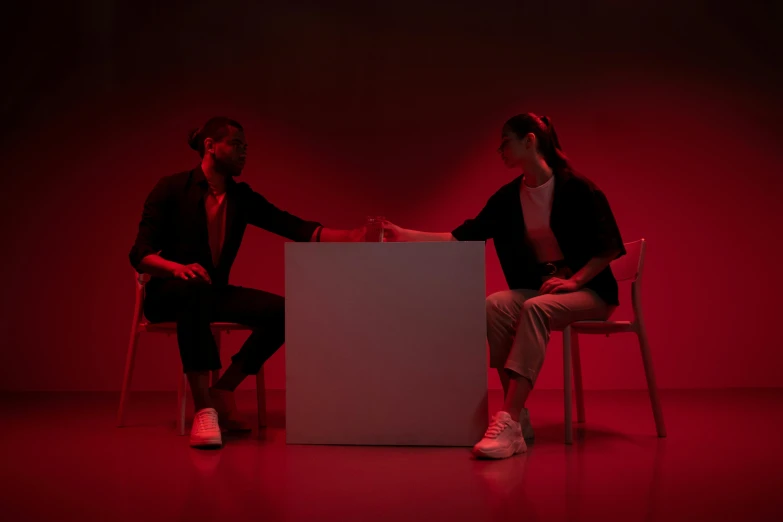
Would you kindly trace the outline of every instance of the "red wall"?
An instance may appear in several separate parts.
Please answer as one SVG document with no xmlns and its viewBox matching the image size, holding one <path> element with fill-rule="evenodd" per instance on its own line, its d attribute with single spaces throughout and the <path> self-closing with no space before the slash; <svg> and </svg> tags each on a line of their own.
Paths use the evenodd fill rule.
<svg viewBox="0 0 783 522">
<path fill-rule="evenodd" d="M 186 132 L 217 113 L 231 116 L 245 124 L 251 152 L 243 178 L 280 207 L 334 227 L 355 227 L 369 214 L 382 214 L 405 227 L 445 232 L 478 212 L 490 194 L 517 173 L 504 170 L 494 152 L 503 120 L 514 113 L 532 111 L 551 116 L 574 165 L 606 191 L 626 241 L 647 237 L 649 246 L 644 302 L 659 383 L 663 387 L 780 386 L 783 382 L 783 349 L 775 329 L 780 316 L 781 202 L 781 36 L 776 36 L 773 12 L 714 13 L 657 2 L 654 10 L 631 3 L 608 2 L 598 9 L 519 5 L 518 1 L 434 9 L 406 1 L 375 8 L 356 1 L 327 9 L 314 2 L 257 3 L 227 9 L 207 1 L 147 9 L 130 2 L 83 2 L 77 11 L 31 5 L 16 7 L 17 34 L 12 35 L 3 104 L 0 232 L 4 241 L 1 389 L 114 390 L 120 384 L 133 302 L 132 271 L 127 259 L 145 196 L 160 176 L 193 167 L 198 158 L 185 144 Z M 645 384 L 633 337 L 583 340 L 585 385 L 590 388 L 637 388 Z M 283 239 L 253 228 L 248 233 L 232 273 L 232 283 L 283 293 Z M 173 389 L 178 361 L 174 338 L 143 338 L 134 382 L 137 389 Z M 542 388 L 561 387 L 560 336 L 556 336 L 540 382 Z M 506 288 L 493 248 L 487 248 L 487 291 Z M 283 350 L 267 366 L 268 387 L 284 388 Z M 244 337 L 235 333 L 225 342 L 228 353 L 235 351 Z"/>
</svg>

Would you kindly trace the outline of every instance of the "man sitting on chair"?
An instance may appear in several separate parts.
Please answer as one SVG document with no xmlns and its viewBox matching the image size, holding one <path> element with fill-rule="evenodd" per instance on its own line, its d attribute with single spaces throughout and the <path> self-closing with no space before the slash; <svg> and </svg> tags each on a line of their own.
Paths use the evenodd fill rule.
<svg viewBox="0 0 783 522">
<path fill-rule="evenodd" d="M 150 274 L 144 305 L 145 316 L 152 322 L 174 321 L 183 368 L 191 388 L 196 411 L 190 441 L 193 447 L 222 446 L 220 426 L 229 430 L 249 430 L 248 426 L 238 418 L 233 392 L 245 377 L 259 372 L 263 364 L 284 342 L 284 298 L 264 291 L 228 285 L 229 273 L 241 243 L 246 226 L 250 224 L 295 241 L 361 241 L 364 235 L 364 227 L 351 230 L 328 229 L 316 222 L 306 221 L 277 208 L 245 183 L 235 182 L 244 167 L 247 145 L 242 126 L 234 120 L 215 116 L 201 128 L 191 132 L 188 144 L 202 156 L 201 164 L 194 169 L 162 178 L 147 197 L 135 242 L 129 254 L 131 263 L 138 272 Z M 221 368 L 219 352 L 210 327 L 210 322 L 230 322 L 250 326 L 253 331 L 218 382 L 209 387 L 209 371 Z"/>
</svg>

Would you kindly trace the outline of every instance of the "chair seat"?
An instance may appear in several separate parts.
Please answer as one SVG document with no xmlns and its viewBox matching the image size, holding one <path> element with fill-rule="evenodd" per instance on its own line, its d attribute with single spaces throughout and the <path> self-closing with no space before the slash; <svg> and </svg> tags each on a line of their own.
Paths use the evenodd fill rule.
<svg viewBox="0 0 783 522">
<path fill-rule="evenodd" d="M 594 334 L 605 334 L 631 332 L 633 331 L 633 324 L 629 321 L 579 321 L 571 324 L 572 331 L 579 333 Z"/>
<path fill-rule="evenodd" d="M 176 323 L 172 322 L 161 322 L 157 323 L 147 322 L 143 322 L 138 325 L 138 331 L 143 332 L 151 332 L 176 333 Z M 210 324 L 213 330 L 224 331 L 234 331 L 251 330 L 252 328 L 248 326 L 236 323 L 220 322 L 215 322 Z"/>
<path fill-rule="evenodd" d="M 120 403 L 117 414 L 117 426 L 124 426 L 124 415 L 128 399 L 137 347 L 142 332 L 159 333 L 177 336 L 177 327 L 175 322 L 151 322 L 143 315 L 143 306 L 145 291 L 144 287 L 149 278 L 146 274 L 137 274 L 136 281 L 136 292 L 133 319 L 134 324 L 131 330 L 120 397 Z M 185 435 L 185 424 L 187 376 L 181 372 L 178 381 L 178 405 L 177 430 L 180 435 Z M 266 426 L 266 410 L 264 373 L 263 368 L 256 374 L 256 396 L 258 403 L 258 423 L 259 429 Z M 224 322 L 214 322 L 210 325 L 219 354 L 221 342 L 221 333 L 234 331 L 253 331 L 252 327 L 236 323 Z M 219 378 L 219 370 L 211 370 L 212 384 Z"/>
</svg>

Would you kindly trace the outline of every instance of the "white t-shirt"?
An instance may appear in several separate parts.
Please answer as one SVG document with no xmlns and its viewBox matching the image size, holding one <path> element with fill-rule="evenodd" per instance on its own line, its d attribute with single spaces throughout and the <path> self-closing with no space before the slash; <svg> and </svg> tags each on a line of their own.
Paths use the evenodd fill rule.
<svg viewBox="0 0 783 522">
<path fill-rule="evenodd" d="M 554 175 L 545 183 L 537 187 L 532 188 L 525 184 L 523 178 L 522 187 L 520 192 L 521 204 L 528 237 L 534 249 L 537 259 L 541 263 L 562 260 L 563 256 L 557 241 L 550 227 L 550 220 L 554 191 Z"/>
</svg>

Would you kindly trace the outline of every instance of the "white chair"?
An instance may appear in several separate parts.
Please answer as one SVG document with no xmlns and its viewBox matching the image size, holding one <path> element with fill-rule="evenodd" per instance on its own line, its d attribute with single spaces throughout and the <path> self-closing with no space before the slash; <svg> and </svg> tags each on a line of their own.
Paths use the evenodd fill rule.
<svg viewBox="0 0 783 522">
<path fill-rule="evenodd" d="M 577 422 L 584 422 L 585 418 L 578 334 L 603 334 L 632 333 L 636 335 L 639 343 L 650 398 L 658 436 L 665 437 L 666 431 L 659 397 L 653 369 L 653 365 L 642 312 L 641 295 L 641 286 L 646 246 L 646 240 L 642 239 L 625 245 L 628 254 L 611 263 L 612 270 L 618 281 L 631 281 L 631 298 L 633 317 L 632 321 L 579 321 L 571 324 L 563 330 L 564 392 L 565 426 L 565 444 L 573 444 L 572 423 L 572 365 L 577 408 Z"/>
<path fill-rule="evenodd" d="M 144 287 L 149 278 L 148 274 L 136 274 L 136 282 L 135 303 L 129 343 L 117 419 L 117 425 L 121 428 L 124 424 L 124 418 L 140 333 L 164 333 L 168 335 L 176 335 L 176 324 L 172 322 L 152 323 L 145 318 L 143 313 Z M 180 435 L 185 435 L 186 395 L 188 385 L 186 375 L 181 372 L 178 383 L 177 430 Z M 256 391 L 258 406 L 258 423 L 259 429 L 266 426 L 266 408 L 264 372 L 263 367 L 256 376 Z M 246 326 L 234 323 L 221 323 L 217 322 L 210 324 L 219 350 L 221 345 L 221 333 L 242 330 L 251 330 Z M 211 376 L 212 384 L 216 383 L 219 377 L 219 370 L 214 370 Z"/>
</svg>

